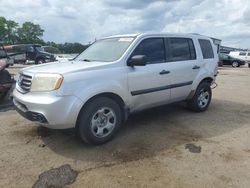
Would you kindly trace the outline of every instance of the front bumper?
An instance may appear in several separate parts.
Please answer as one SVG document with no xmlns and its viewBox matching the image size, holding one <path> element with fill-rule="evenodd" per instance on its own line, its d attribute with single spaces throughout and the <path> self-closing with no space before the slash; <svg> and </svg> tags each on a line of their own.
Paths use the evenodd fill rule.
<svg viewBox="0 0 250 188">
<path fill-rule="evenodd" d="M 83 104 L 81 100 L 74 96 L 58 96 L 54 93 L 46 92 L 48 93 L 31 93 L 31 92 L 24 94 L 21 93 L 15 89 L 13 93 L 13 101 L 17 112 L 27 119 L 35 122 L 40 125 L 50 128 L 55 129 L 64 129 L 76 127 L 75 126 L 78 114 Z"/>
</svg>

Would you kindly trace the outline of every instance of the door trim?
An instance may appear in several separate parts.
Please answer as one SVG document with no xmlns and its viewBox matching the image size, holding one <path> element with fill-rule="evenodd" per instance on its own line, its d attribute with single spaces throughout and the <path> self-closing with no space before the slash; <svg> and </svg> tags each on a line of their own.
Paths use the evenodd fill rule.
<svg viewBox="0 0 250 188">
<path fill-rule="evenodd" d="M 139 90 L 133 91 L 132 90 L 131 95 L 134 96 L 144 94 L 155 92 L 165 90 L 174 88 L 181 87 L 189 85 L 192 85 L 193 81 L 188 81 L 190 82 L 186 82 L 175 84 L 174 84 L 163 86 L 152 88 Z"/>
</svg>

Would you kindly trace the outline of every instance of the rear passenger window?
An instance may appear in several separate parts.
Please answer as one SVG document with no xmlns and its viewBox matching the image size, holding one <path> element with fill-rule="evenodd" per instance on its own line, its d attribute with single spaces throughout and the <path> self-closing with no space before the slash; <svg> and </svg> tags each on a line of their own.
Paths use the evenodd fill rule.
<svg viewBox="0 0 250 188">
<path fill-rule="evenodd" d="M 211 44 L 209 40 L 199 39 L 199 43 L 202 51 L 203 57 L 205 59 L 215 58 L 214 57 L 214 55 L 213 50 Z"/>
<path fill-rule="evenodd" d="M 162 38 L 150 38 L 144 40 L 137 46 L 132 55 L 132 56 L 137 55 L 145 55 L 149 64 L 152 63 L 160 63 L 165 62 L 165 50 L 164 39 Z"/>
<path fill-rule="evenodd" d="M 240 52 L 239 55 L 242 56 L 246 56 L 246 52 Z"/>
<path fill-rule="evenodd" d="M 194 45 L 192 39 L 182 38 L 169 38 L 170 57 L 170 60 L 173 61 L 177 61 L 192 60 L 196 59 L 196 55 Z"/>
</svg>

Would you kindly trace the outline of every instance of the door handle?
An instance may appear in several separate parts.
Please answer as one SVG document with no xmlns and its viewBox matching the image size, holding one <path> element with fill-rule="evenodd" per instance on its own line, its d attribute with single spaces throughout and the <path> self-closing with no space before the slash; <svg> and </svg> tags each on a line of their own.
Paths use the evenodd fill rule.
<svg viewBox="0 0 250 188">
<path fill-rule="evenodd" d="M 171 71 L 163 70 L 158 74 L 162 75 L 165 74 L 169 74 L 170 72 Z"/>
<path fill-rule="evenodd" d="M 200 66 L 195 65 L 192 69 L 200 69 Z"/>
</svg>

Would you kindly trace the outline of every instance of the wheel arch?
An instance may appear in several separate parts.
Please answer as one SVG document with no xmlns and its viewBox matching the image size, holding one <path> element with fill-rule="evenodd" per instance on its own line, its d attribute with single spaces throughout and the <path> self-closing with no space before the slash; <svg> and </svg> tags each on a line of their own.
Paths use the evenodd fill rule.
<svg viewBox="0 0 250 188">
<path fill-rule="evenodd" d="M 110 92 L 103 92 L 105 93 L 100 93 L 93 96 L 86 101 L 82 106 L 77 116 L 76 124 L 76 128 L 77 128 L 80 116 L 80 115 L 87 105 L 88 104 L 96 99 L 100 97 L 106 97 L 111 99 L 115 101 L 119 106 L 122 112 L 122 121 L 125 121 L 127 119 L 129 112 L 128 108 L 126 106 L 124 101 L 121 96 L 120 96 L 117 94 Z"/>
<path fill-rule="evenodd" d="M 215 80 L 211 77 L 208 76 L 199 81 L 196 87 L 194 88 L 196 89 L 192 89 L 187 98 L 187 100 L 192 98 L 195 94 L 196 90 L 198 87 L 202 82 L 206 82 L 210 84 L 210 86 L 213 82 Z"/>
<path fill-rule="evenodd" d="M 206 83 L 212 84 L 212 83 L 214 79 L 210 77 L 205 77 L 207 78 L 202 79 L 198 85 L 199 85 L 203 82 L 208 82 Z"/>
</svg>

